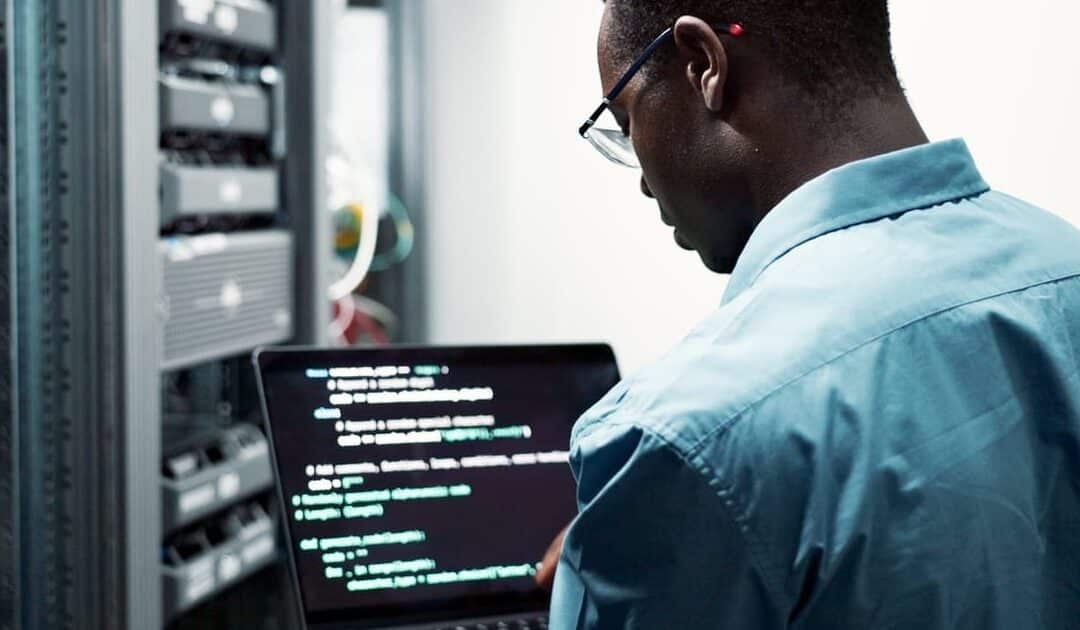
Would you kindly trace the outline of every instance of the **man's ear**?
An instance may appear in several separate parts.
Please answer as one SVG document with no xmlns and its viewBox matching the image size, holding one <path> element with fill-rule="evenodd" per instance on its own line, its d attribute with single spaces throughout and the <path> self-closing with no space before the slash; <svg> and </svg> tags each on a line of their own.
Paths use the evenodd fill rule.
<svg viewBox="0 0 1080 630">
<path fill-rule="evenodd" d="M 680 17 L 674 27 L 674 39 L 680 58 L 686 65 L 686 76 L 694 90 L 700 94 L 706 107 L 715 112 L 719 112 L 723 105 L 724 90 L 728 75 L 728 58 L 723 44 L 718 35 L 709 24 L 698 18 L 690 16 Z"/>
</svg>

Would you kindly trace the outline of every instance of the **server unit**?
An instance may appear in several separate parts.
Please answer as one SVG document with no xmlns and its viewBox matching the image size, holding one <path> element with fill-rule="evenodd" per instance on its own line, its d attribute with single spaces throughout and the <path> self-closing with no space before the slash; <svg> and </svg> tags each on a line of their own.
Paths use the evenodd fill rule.
<svg viewBox="0 0 1080 630">
<path fill-rule="evenodd" d="M 164 369 L 175 369 L 246 352 L 256 347 L 287 341 L 292 336 L 293 236 L 285 230 L 262 231 L 179 236 L 161 240 L 160 251 L 163 268 Z"/>
<path fill-rule="evenodd" d="M 278 210 L 280 202 L 278 169 L 271 167 L 260 168 L 228 166 L 204 166 L 181 164 L 164 161 L 160 167 L 161 189 L 161 222 L 165 226 L 185 217 L 272 214 Z"/>
<path fill-rule="evenodd" d="M 191 525 L 240 501 L 269 490 L 273 482 L 273 474 L 267 440 L 255 426 L 240 424 L 223 430 L 207 431 L 166 455 L 163 462 L 162 499 L 162 531 L 169 532 Z"/>
<path fill-rule="evenodd" d="M 239 505 L 218 517 L 210 520 L 168 539 L 163 546 L 164 567 L 162 585 L 163 618 L 167 620 L 206 601 L 277 559 L 278 555 L 276 522 L 266 504 L 258 501 Z"/>
<path fill-rule="evenodd" d="M 271 51 L 276 47 L 277 31 L 276 17 L 272 6 L 261 0 L 168 0 L 161 0 L 159 20 L 163 38 L 195 36 L 217 41 L 221 41 L 256 50 Z"/>
<path fill-rule="evenodd" d="M 159 80 L 159 97 L 161 117 L 161 127 L 163 131 L 198 131 L 253 135 L 265 135 L 271 131 L 271 108 L 269 94 L 258 86 L 221 80 L 213 82 L 189 77 L 164 75 Z"/>
</svg>

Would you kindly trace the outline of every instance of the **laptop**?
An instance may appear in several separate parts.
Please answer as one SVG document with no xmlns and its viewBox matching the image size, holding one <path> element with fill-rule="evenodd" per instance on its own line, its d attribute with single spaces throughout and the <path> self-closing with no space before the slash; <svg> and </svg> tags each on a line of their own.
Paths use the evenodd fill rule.
<svg viewBox="0 0 1080 630">
<path fill-rule="evenodd" d="M 547 628 L 548 597 L 534 582 L 538 561 L 552 540 L 576 515 L 575 486 L 568 463 L 569 432 L 576 419 L 617 383 L 619 375 L 612 349 L 604 345 L 510 347 L 401 347 L 339 350 L 279 349 L 258 351 L 254 357 L 277 480 L 291 570 L 306 629 L 317 630 L 476 628 L 522 630 Z"/>
</svg>

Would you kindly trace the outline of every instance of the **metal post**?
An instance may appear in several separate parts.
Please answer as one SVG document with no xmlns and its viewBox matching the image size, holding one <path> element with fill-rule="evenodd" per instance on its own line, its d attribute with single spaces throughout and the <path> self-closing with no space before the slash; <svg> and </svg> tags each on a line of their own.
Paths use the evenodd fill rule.
<svg viewBox="0 0 1080 630">
<path fill-rule="evenodd" d="M 390 100 L 391 123 L 390 188 L 403 202 L 408 209 L 420 242 L 411 255 L 404 263 L 377 275 L 372 281 L 372 293 L 398 313 L 401 321 L 400 341 L 423 344 L 428 338 L 426 291 L 426 248 L 421 244 L 426 236 L 424 175 L 423 90 L 424 81 L 422 0 L 397 0 L 385 4 L 391 27 L 391 93 L 385 96 Z"/>
<path fill-rule="evenodd" d="M 158 28 L 157 3 L 144 0 L 119 0 L 119 14 L 110 44 L 117 52 L 118 75 L 111 80 L 120 110 L 114 112 L 112 134 L 119 149 L 122 217 L 123 277 L 118 298 L 122 305 L 123 329 L 123 476 L 121 492 L 124 506 L 123 543 L 126 548 L 124 570 L 125 627 L 129 630 L 162 628 L 161 605 L 161 491 L 160 484 L 161 432 L 160 367 L 162 327 L 157 306 L 161 296 L 157 238 L 159 227 L 157 150 L 158 136 L 157 68 Z"/>
<path fill-rule="evenodd" d="M 331 224 L 326 197 L 327 113 L 329 109 L 329 47 L 325 45 L 331 33 L 331 3 L 325 0 L 279 3 L 283 30 L 285 79 L 287 156 L 285 161 L 286 201 L 295 237 L 296 249 L 296 303 L 295 316 L 296 344 L 325 345 L 329 323 L 328 270 L 331 242 Z"/>
<path fill-rule="evenodd" d="M 19 557 L 17 543 L 19 514 L 18 509 L 17 481 L 19 477 L 17 420 L 12 393 L 15 387 L 13 365 L 15 357 L 15 333 L 12 328 L 15 285 L 13 237 L 15 226 L 11 203 L 10 140 L 11 132 L 9 75 L 11 68 L 9 64 L 13 5 L 7 0 L 0 11 L 0 516 L 0 617 L 0 628 L 15 628 L 19 617 Z"/>
<path fill-rule="evenodd" d="M 160 412 L 158 375 L 160 332 L 155 309 L 158 280 L 156 246 L 157 210 L 156 4 L 142 0 L 8 0 L 6 18 L 12 53 L 8 71 L 11 194 L 4 210 L 11 233 L 11 384 L 12 402 L 4 469 L 16 473 L 9 492 L 13 511 L 2 516 L 13 552 L 0 569 L 11 604 L 2 612 L 2 626 L 33 630 L 51 628 L 141 630 L 160 627 Z"/>
</svg>

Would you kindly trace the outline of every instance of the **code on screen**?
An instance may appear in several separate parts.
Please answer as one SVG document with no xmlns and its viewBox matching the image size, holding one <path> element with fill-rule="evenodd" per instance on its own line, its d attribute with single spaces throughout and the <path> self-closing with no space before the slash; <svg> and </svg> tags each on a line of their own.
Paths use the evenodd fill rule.
<svg viewBox="0 0 1080 630">
<path fill-rule="evenodd" d="M 313 611 L 413 605 L 512 593 L 535 593 L 536 563 L 549 541 L 575 514 L 573 481 L 568 464 L 569 432 L 574 420 L 613 385 L 618 375 L 613 363 L 538 361 L 515 364 L 443 360 L 382 362 L 365 365 L 307 365 L 271 371 L 263 375 L 291 541 L 306 609 Z"/>
</svg>

